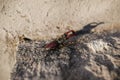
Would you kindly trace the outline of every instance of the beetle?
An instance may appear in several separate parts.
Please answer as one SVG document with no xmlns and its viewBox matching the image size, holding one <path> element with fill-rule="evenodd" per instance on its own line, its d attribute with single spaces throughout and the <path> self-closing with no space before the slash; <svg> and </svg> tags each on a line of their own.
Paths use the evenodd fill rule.
<svg viewBox="0 0 120 80">
<path fill-rule="evenodd" d="M 49 50 L 58 48 L 62 45 L 64 45 L 64 42 L 72 37 L 76 36 L 75 31 L 73 30 L 69 30 L 69 31 L 64 33 L 60 38 L 56 39 L 53 41 L 45 45 L 44 48 L 48 49 Z"/>
</svg>

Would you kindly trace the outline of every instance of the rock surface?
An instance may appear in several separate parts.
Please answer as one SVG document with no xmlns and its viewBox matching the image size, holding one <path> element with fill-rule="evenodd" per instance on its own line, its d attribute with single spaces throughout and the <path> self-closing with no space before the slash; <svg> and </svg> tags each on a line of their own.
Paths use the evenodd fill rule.
<svg viewBox="0 0 120 80">
<path fill-rule="evenodd" d="M 74 37 L 67 41 L 66 42 L 67 45 L 57 49 L 53 50 L 46 50 L 42 47 L 45 43 L 45 41 L 37 41 L 23 42 L 19 44 L 16 58 L 17 60 L 15 65 L 11 74 L 11 80 L 120 80 L 120 32 L 109 33 L 107 32 L 99 34 L 93 33 L 81 35 Z M 70 41 L 74 41 L 73 40 L 75 41 L 71 44 L 70 45 Z"/>
</svg>

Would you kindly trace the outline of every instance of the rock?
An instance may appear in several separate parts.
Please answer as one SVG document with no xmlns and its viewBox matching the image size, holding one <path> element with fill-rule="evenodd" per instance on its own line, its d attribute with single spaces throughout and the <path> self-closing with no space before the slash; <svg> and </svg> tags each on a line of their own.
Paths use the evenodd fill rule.
<svg viewBox="0 0 120 80">
<path fill-rule="evenodd" d="M 118 46 L 119 46 L 120 40 L 120 34 L 119 32 L 114 32 L 116 33 L 105 33 L 99 34 L 99 35 L 94 33 L 92 34 L 86 34 L 82 36 L 78 36 L 74 39 L 77 39 L 75 43 L 68 45 L 58 49 L 52 50 L 46 50 L 40 45 L 44 45 L 45 43 L 40 41 L 36 42 L 36 41 L 20 43 L 18 47 L 17 55 L 16 57 L 17 61 L 15 65 L 11 74 L 11 80 L 56 80 L 120 80 L 120 50 Z M 115 35 L 118 34 L 119 34 L 119 35 Z M 109 37 L 109 41 L 108 39 Z"/>
</svg>

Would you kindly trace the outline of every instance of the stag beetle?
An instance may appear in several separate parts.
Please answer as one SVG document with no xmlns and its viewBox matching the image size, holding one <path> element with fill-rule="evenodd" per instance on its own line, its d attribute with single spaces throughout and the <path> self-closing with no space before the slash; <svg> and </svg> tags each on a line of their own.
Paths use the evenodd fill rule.
<svg viewBox="0 0 120 80">
<path fill-rule="evenodd" d="M 54 49 L 55 49 L 61 46 L 62 45 L 64 45 L 64 42 L 74 36 L 76 36 L 75 31 L 73 30 L 69 30 L 69 31 L 64 33 L 60 38 L 56 39 L 53 41 L 45 45 L 44 48 L 49 49 L 47 50 Z"/>
</svg>

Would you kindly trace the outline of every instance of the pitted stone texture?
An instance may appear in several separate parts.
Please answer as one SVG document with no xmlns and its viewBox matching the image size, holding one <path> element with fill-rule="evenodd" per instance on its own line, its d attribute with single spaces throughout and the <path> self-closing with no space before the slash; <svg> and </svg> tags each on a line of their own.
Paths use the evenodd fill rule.
<svg viewBox="0 0 120 80">
<path fill-rule="evenodd" d="M 120 36 L 117 34 L 120 34 L 120 33 L 116 32 L 117 33 L 109 33 L 100 35 L 94 34 L 86 34 L 83 36 L 78 36 L 74 39 L 76 39 L 76 42 L 72 44 L 68 45 L 65 46 L 59 49 L 51 50 L 45 50 L 42 46 L 46 43 L 41 41 L 24 42 L 20 44 L 19 43 L 16 59 L 17 57 L 17 61 L 13 69 L 13 71 L 11 75 L 11 80 L 119 80 L 120 78 L 120 55 L 119 44 Z M 66 41 L 66 44 L 69 44 L 69 42 L 67 43 Z M 116 47 L 117 44 L 117 49 Z M 105 46 L 105 50 L 104 48 Z"/>
</svg>

